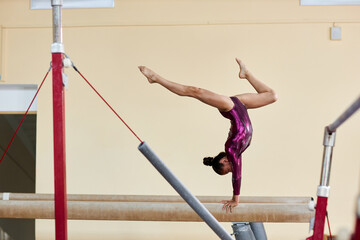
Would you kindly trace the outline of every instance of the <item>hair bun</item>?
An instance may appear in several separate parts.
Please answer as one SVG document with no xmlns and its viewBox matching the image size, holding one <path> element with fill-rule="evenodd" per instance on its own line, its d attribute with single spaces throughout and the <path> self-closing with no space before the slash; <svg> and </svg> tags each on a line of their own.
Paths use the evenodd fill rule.
<svg viewBox="0 0 360 240">
<path fill-rule="evenodd" d="M 205 157 L 203 160 L 203 164 L 208 166 L 212 166 L 213 164 L 213 162 L 214 158 L 210 157 Z"/>
</svg>

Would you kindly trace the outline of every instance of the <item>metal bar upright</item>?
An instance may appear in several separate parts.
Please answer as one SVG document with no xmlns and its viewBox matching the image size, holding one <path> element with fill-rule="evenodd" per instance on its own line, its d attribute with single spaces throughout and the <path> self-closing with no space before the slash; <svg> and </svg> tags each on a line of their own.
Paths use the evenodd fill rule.
<svg viewBox="0 0 360 240">
<path fill-rule="evenodd" d="M 63 81 L 63 69 L 64 47 L 62 43 L 62 17 L 61 13 L 63 0 L 52 0 L 53 20 L 53 43 L 51 47 L 52 56 L 53 78 L 53 121 L 54 143 L 54 167 L 55 217 L 55 232 L 56 240 L 67 240 L 67 205 L 66 198 L 67 200 L 66 187 L 66 161 L 65 138 L 65 101 Z"/>
<path fill-rule="evenodd" d="M 332 158 L 332 154 L 333 148 L 335 144 L 336 132 L 330 132 L 328 127 L 325 127 L 324 137 L 323 142 L 324 147 L 323 154 L 322 170 L 321 173 L 320 184 L 317 191 L 317 199 L 314 228 L 313 235 L 306 240 L 323 240 L 325 222 L 327 211 L 327 205 L 330 189 L 329 183 L 330 179 L 330 174 Z"/>
<path fill-rule="evenodd" d="M 138 148 L 139 150 L 150 162 L 169 183 L 179 194 L 190 206 L 206 223 L 218 236 L 221 239 L 229 240 L 233 240 L 233 239 L 220 224 L 215 218 L 204 206 L 180 181 L 171 171 L 159 158 L 145 142 L 142 142 Z"/>
</svg>

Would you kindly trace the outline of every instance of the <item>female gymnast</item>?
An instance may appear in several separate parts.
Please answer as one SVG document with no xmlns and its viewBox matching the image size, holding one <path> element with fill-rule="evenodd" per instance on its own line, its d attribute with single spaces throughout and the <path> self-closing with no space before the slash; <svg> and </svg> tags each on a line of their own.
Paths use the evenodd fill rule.
<svg viewBox="0 0 360 240">
<path fill-rule="evenodd" d="M 278 99 L 274 90 L 270 88 L 258 79 L 250 72 L 242 61 L 237 58 L 236 59 L 240 69 L 239 74 L 239 79 L 246 79 L 258 93 L 247 93 L 241 94 L 231 97 L 217 94 L 207 90 L 191 86 L 187 86 L 167 80 L 150 69 L 144 66 L 139 66 L 140 71 L 148 79 L 149 83 L 157 83 L 174 93 L 181 96 L 191 97 L 197 99 L 206 104 L 218 109 L 223 117 L 228 118 L 231 122 L 231 126 L 227 140 L 225 144 L 225 152 L 221 152 L 215 158 L 209 157 L 203 159 L 204 164 L 212 167 L 215 172 L 222 175 L 232 172 L 233 196 L 231 200 L 226 200 L 222 201 L 224 210 L 232 212 L 232 209 L 238 205 L 241 182 L 241 173 L 242 159 L 241 155 L 247 148 L 250 144 L 252 136 L 252 127 L 247 109 L 257 108 L 265 106 L 274 102 Z"/>
</svg>

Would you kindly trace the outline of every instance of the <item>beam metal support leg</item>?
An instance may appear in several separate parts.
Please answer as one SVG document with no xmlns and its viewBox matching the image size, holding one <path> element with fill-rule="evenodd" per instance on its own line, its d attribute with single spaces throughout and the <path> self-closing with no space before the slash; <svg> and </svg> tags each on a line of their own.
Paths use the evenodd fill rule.
<svg viewBox="0 0 360 240">
<path fill-rule="evenodd" d="M 250 226 L 253 232 L 256 239 L 257 240 L 267 240 L 267 237 L 266 232 L 264 226 L 265 225 L 261 222 L 250 222 Z"/>
<path fill-rule="evenodd" d="M 250 225 L 248 222 L 240 222 L 238 223 L 234 223 L 232 226 L 234 232 L 233 235 L 235 236 L 236 240 L 257 240 L 255 237 Z"/>
</svg>

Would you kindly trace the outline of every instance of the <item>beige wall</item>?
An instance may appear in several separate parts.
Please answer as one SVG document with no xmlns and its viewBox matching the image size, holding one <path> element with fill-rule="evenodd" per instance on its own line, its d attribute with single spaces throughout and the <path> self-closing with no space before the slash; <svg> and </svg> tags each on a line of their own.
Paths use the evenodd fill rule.
<svg viewBox="0 0 360 240">
<path fill-rule="evenodd" d="M 360 59 L 360 6 L 301 7 L 298 0 L 253 1 L 215 0 L 206 1 L 146 0 L 116 0 L 114 9 L 64 10 L 63 16 L 65 49 L 80 70 L 106 98 L 143 139 L 147 142 L 195 195 L 231 195 L 231 176 L 219 177 L 201 164 L 202 157 L 215 154 L 223 148 L 230 123 L 216 111 L 194 100 L 176 97 L 158 86 L 148 84 L 136 68 L 141 64 L 148 65 L 166 77 L 186 84 L 200 86 L 227 95 L 253 91 L 246 81 L 237 79 L 238 70 L 234 58 L 241 57 L 255 74 L 278 92 L 279 102 L 263 109 L 250 111 L 254 129 L 253 144 L 244 154 L 242 195 L 291 196 L 315 196 L 321 168 L 323 127 L 337 117 L 359 94 L 360 84 L 358 66 Z M 131 194 L 176 194 L 137 150 L 138 141 L 105 106 L 73 70 L 67 69 L 70 83 L 66 96 L 67 173 L 68 193 Z M 0 0 L 0 26 L 2 51 L 1 68 L 4 83 L 40 83 L 48 68 L 50 60 L 50 45 L 52 41 L 51 12 L 47 10 L 29 11 L 29 0 Z M 360 117 L 358 113 L 338 131 L 331 177 L 331 196 L 329 200 L 329 210 L 333 231 L 343 227 L 352 228 L 354 220 L 354 205 L 359 186 L 359 163 Z M 217 239 L 204 223 L 109 222 L 87 221 L 69 221 L 69 239 L 76 239 L 179 239 Z M 51 77 L 50 76 L 39 95 L 38 109 L 37 170 L 37 193 L 53 192 Z M 308 224 L 266 224 L 269 239 L 305 239 L 308 235 Z M 37 220 L 37 240 L 54 239 L 54 221 Z M 330 41 L 329 29 L 334 23 L 342 28 L 344 38 L 340 41 Z M 230 231 L 230 224 L 223 224 Z"/>
</svg>

